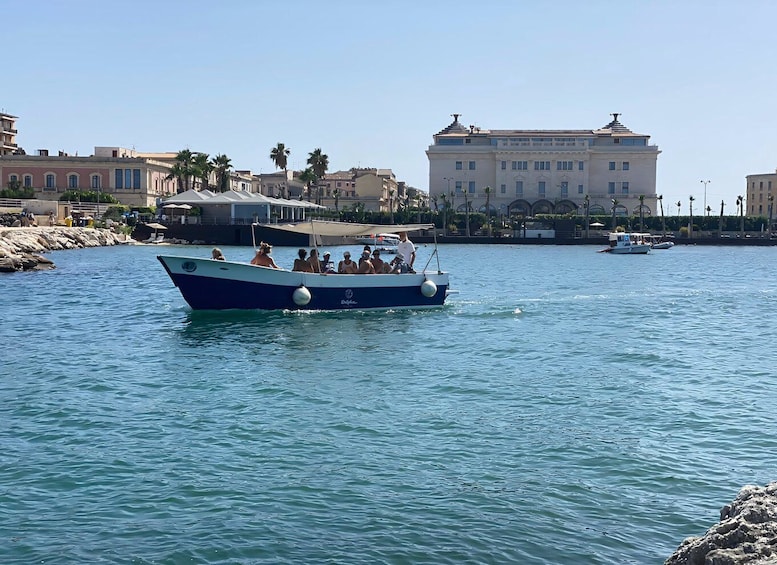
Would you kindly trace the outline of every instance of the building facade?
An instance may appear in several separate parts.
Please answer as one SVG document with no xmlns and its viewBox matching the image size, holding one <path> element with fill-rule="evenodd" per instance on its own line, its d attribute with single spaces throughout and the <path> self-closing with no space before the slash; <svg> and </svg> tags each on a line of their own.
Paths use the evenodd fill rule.
<svg viewBox="0 0 777 565">
<path fill-rule="evenodd" d="M 486 211 L 486 202 L 492 214 L 528 216 L 539 214 L 584 214 L 587 205 L 589 214 L 603 214 L 638 215 L 641 207 L 645 216 L 653 214 L 657 207 L 656 180 L 657 159 L 660 152 L 657 146 L 649 144 L 650 135 L 634 133 L 618 121 L 618 114 L 613 114 L 613 120 L 602 128 L 589 130 L 487 130 L 472 126 L 466 127 L 459 122 L 459 114 L 454 114 L 453 122 L 433 137 L 434 141 L 428 149 L 430 199 L 438 205 L 448 204 L 458 211 Z"/>
<path fill-rule="evenodd" d="M 747 184 L 745 206 L 745 215 L 750 216 L 761 216 L 765 217 L 770 216 L 769 206 L 773 205 L 775 196 L 777 195 L 777 171 L 771 173 L 747 175 L 746 177 Z M 772 214 L 777 216 L 777 209 L 772 209 Z"/>
<path fill-rule="evenodd" d="M 0 112 L 0 155 L 8 155 L 16 153 L 19 149 L 16 140 L 17 131 L 15 123 L 18 118 L 9 114 Z"/>
</svg>

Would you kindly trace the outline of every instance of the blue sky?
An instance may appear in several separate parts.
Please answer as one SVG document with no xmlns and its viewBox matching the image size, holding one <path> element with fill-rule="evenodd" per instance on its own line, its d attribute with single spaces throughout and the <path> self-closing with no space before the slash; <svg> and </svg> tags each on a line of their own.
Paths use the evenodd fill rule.
<svg viewBox="0 0 777 565">
<path fill-rule="evenodd" d="M 303 168 L 309 152 L 319 147 L 330 157 L 330 170 L 367 166 L 393 169 L 398 179 L 428 190 L 428 161 L 424 151 L 456 111 L 463 122 L 487 129 L 593 129 L 609 123 L 611 111 L 621 113 L 620 121 L 635 132 L 648 134 L 660 150 L 657 191 L 686 210 L 692 194 L 701 208 L 704 186 L 700 181 L 708 179 L 707 202 L 717 213 L 722 199 L 728 213 L 735 213 L 735 196 L 745 193 L 745 176 L 777 169 L 777 31 L 777 1 L 554 1 L 482 0 L 358 2 L 354 0 L 265 2 L 258 0 L 187 1 L 42 0 L 35 2 L 0 0 L 4 57 L 0 74 L 0 109 L 19 117 L 17 142 L 29 153 L 41 148 L 90 155 L 95 145 L 134 147 L 140 151 L 176 151 L 182 148 L 229 155 L 235 167 L 264 173 L 275 169 L 268 155 L 278 141 L 291 148 L 290 167 Z"/>
</svg>

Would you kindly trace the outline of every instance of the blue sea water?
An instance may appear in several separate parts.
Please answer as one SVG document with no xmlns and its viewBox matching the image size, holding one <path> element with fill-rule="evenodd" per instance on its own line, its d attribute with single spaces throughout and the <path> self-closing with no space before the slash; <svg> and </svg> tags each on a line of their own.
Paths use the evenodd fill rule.
<svg viewBox="0 0 777 565">
<path fill-rule="evenodd" d="M 430 563 L 661 563 L 686 536 L 701 535 L 744 484 L 763 484 L 777 478 L 777 410 L 776 375 L 777 249 L 681 246 L 643 256 L 610 256 L 588 246 L 441 245 L 441 260 L 458 292 L 442 310 L 338 313 L 191 312 L 154 256 L 159 252 L 208 257 L 211 248 L 134 246 L 52 252 L 58 270 L 0 276 L 0 563 L 29 563 Z M 275 248 L 276 262 L 290 266 L 296 249 Z M 251 248 L 225 247 L 228 259 L 250 259 Z M 418 265 L 428 259 L 431 247 L 420 247 Z"/>
</svg>

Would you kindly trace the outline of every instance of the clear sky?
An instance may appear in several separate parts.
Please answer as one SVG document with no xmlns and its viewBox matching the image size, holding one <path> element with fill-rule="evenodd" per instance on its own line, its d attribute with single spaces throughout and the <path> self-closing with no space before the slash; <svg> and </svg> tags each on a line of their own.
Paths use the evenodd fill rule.
<svg viewBox="0 0 777 565">
<path fill-rule="evenodd" d="M 425 152 L 434 134 L 449 124 L 453 112 L 462 114 L 461 122 L 487 129 L 594 129 L 608 124 L 614 111 L 631 131 L 647 134 L 660 149 L 657 190 L 670 203 L 681 199 L 684 214 L 691 194 L 700 210 L 707 179 L 707 202 L 718 214 L 721 199 L 726 201 L 726 213 L 736 214 L 735 197 L 746 192 L 745 176 L 777 169 L 777 1 L 497 0 L 272 1 L 84 0 L 0 0 L 0 37 L 4 54 L 0 70 L 0 109 L 19 117 L 17 142 L 29 153 L 42 148 L 90 156 L 95 146 L 121 146 L 149 152 L 189 150 L 228 154 L 235 168 L 263 172 L 275 170 L 269 152 L 280 141 L 291 149 L 289 167 L 303 169 L 308 153 L 319 147 L 329 156 L 331 171 L 355 166 L 389 168 L 410 185 L 428 191 L 428 162 Z"/>
</svg>

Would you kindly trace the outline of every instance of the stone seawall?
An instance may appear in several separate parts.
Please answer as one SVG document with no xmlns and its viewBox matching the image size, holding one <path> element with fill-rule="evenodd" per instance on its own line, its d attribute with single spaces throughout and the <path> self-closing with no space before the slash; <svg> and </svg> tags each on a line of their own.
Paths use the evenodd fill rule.
<svg viewBox="0 0 777 565">
<path fill-rule="evenodd" d="M 117 245 L 125 243 L 125 236 L 118 234 L 106 229 L 94 228 L 62 227 L 8 227 L 0 229 L 0 272 L 13 272 L 25 270 L 54 268 L 54 264 L 48 259 L 39 255 L 48 251 Z"/>
</svg>

